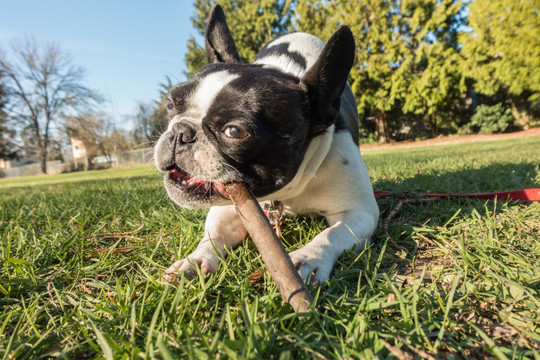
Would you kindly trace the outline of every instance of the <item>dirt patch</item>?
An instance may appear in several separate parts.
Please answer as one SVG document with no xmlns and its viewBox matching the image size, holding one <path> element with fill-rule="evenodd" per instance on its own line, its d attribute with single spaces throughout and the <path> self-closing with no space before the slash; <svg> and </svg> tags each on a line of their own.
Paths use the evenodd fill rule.
<svg viewBox="0 0 540 360">
<path fill-rule="evenodd" d="M 486 135 L 477 134 L 471 135 L 456 135 L 445 137 L 440 137 L 419 141 L 412 141 L 398 142 L 383 144 L 369 144 L 361 145 L 360 148 L 363 151 L 386 149 L 409 148 L 427 146 L 433 146 L 455 144 L 461 143 L 493 141 L 510 139 L 539 136 L 540 138 L 540 128 L 529 129 L 529 130 L 511 133 Z"/>
</svg>

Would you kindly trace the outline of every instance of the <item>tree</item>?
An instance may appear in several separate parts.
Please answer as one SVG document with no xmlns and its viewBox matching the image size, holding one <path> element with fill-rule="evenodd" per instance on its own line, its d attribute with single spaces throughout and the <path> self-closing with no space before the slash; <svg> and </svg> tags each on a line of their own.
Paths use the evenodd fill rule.
<svg viewBox="0 0 540 360">
<path fill-rule="evenodd" d="M 221 0 L 220 3 L 227 17 L 227 21 L 233 35 L 241 59 L 245 62 L 252 62 L 260 48 L 276 36 L 286 33 L 291 26 L 292 13 L 291 8 L 292 0 Z M 192 75 L 201 67 L 207 63 L 206 56 L 206 49 L 198 44 L 193 36 L 188 42 L 188 51 L 185 58 L 185 62 L 188 68 L 188 76 Z M 192 18 L 192 22 L 200 35 L 204 36 L 206 23 L 211 7 L 217 1 L 211 0 L 195 0 L 196 15 Z"/>
<path fill-rule="evenodd" d="M 351 87 L 356 97 L 360 116 L 374 115 L 379 141 L 385 142 L 391 138 L 391 127 L 397 128 L 404 124 L 393 123 L 400 114 L 410 114 L 420 116 L 429 124 L 434 135 L 438 132 L 441 119 L 440 115 L 459 102 L 460 96 L 466 89 L 464 78 L 460 70 L 459 56 L 457 48 L 457 32 L 461 21 L 462 2 L 453 0 L 417 0 L 389 1 L 359 0 L 353 1 L 339 0 L 330 10 L 332 18 L 331 23 L 344 23 L 350 26 L 355 36 L 357 57 L 350 76 Z"/>
<path fill-rule="evenodd" d="M 173 86 L 172 80 L 167 75 L 164 82 L 159 83 L 159 99 L 149 103 L 140 102 L 134 119 L 135 121 L 135 128 L 133 134 L 134 140 L 136 144 L 148 143 L 153 145 L 168 126 L 168 122 L 166 106 L 168 100 L 167 96 L 169 91 Z"/>
<path fill-rule="evenodd" d="M 466 71 L 468 76 L 475 80 L 474 88 L 478 92 L 485 95 L 494 95 L 499 92 L 503 93 L 505 98 L 509 101 L 514 116 L 523 128 L 527 128 L 531 119 L 530 103 L 540 100 L 540 5 L 538 0 L 476 0 L 469 5 L 468 25 L 472 28 L 472 32 L 461 34 L 460 41 L 463 45 L 462 54 L 466 60 Z"/>
<path fill-rule="evenodd" d="M 130 149 L 132 145 L 129 141 L 124 131 L 116 129 L 106 114 L 99 112 L 87 112 L 72 116 L 65 117 L 65 130 L 70 138 L 75 138 L 82 141 L 86 148 L 89 159 L 100 154 L 106 157 L 109 163 L 112 163 L 113 155 L 117 155 Z"/>
<path fill-rule="evenodd" d="M 155 138 L 153 136 L 153 126 L 152 119 L 154 112 L 156 108 L 155 104 L 149 103 L 139 102 L 137 107 L 137 111 L 134 118 L 135 122 L 134 136 L 134 140 L 136 144 L 144 144 L 149 143 L 153 144 L 155 142 Z"/>
<path fill-rule="evenodd" d="M 155 101 L 154 108 L 151 119 L 152 127 L 151 137 L 153 138 L 152 142 L 155 143 L 160 136 L 167 128 L 168 124 L 167 111 L 166 107 L 168 100 L 167 96 L 169 91 L 173 86 L 172 80 L 167 75 L 165 79 L 166 81 L 159 83 L 159 100 Z"/>
<path fill-rule="evenodd" d="M 463 3 L 457 0 L 335 0 L 280 1 L 274 2 L 248 0 L 240 1 L 221 1 L 240 55 L 244 61 L 251 61 L 262 45 L 287 30 L 308 32 L 326 40 L 340 24 L 347 24 L 353 32 L 356 42 L 356 58 L 349 80 L 357 101 L 360 117 L 374 116 L 380 142 L 389 140 L 395 131 L 405 126 L 403 119 L 420 120 L 435 136 L 444 128 L 455 126 L 452 113 L 459 104 L 466 89 L 457 40 L 460 27 L 463 23 Z M 192 38 L 188 44 L 186 62 L 191 74 L 206 63 L 206 52 Z M 195 0 L 197 12 L 193 20 L 194 26 L 203 34 L 206 20 L 212 1 L 206 0 Z"/>
<path fill-rule="evenodd" d="M 323 39 L 329 38 L 337 26 L 328 26 L 332 23 L 331 12 L 332 8 L 328 2 L 328 0 L 320 0 L 318 1 L 297 1 L 294 5 L 294 14 L 290 28 L 290 32 L 303 32 L 311 34 Z"/>
<path fill-rule="evenodd" d="M 15 119 L 24 127 L 31 129 L 34 140 L 39 151 L 42 172 L 47 173 L 46 162 L 50 144 L 51 132 L 55 126 L 57 127 L 62 114 L 84 109 L 101 99 L 96 93 L 82 84 L 84 73 L 83 69 L 74 65 L 70 56 L 61 50 L 57 43 L 38 44 L 35 39 L 27 38 L 13 42 L 12 51 L 16 62 L 9 62 L 6 56 L 0 59 L 0 71 L 5 74 L 6 91 L 9 100 L 7 112 L 11 119 Z"/>
<path fill-rule="evenodd" d="M 0 159 L 12 159 L 15 155 L 13 139 L 15 132 L 10 128 L 8 126 L 7 119 L 8 121 L 7 115 L 4 109 L 6 105 L 7 95 L 4 84 L 2 82 L 3 74 L 4 73 L 0 72 Z"/>
<path fill-rule="evenodd" d="M 12 140 L 15 134 L 13 130 L 7 127 L 4 121 L 5 119 L 0 119 L 0 159 L 4 159 L 6 160 L 14 158 L 16 154 L 14 147 L 13 141 Z"/>
<path fill-rule="evenodd" d="M 405 39 L 411 60 L 409 64 L 411 74 L 404 98 L 402 110 L 406 113 L 421 115 L 430 127 L 433 136 L 438 135 L 442 124 L 448 127 L 455 126 L 454 119 L 454 109 L 460 102 L 467 89 L 457 42 L 459 28 L 464 24 L 462 1 L 452 0 L 404 1 L 402 5 L 402 24 L 406 24 Z M 407 41 L 410 35 L 411 40 Z"/>
</svg>

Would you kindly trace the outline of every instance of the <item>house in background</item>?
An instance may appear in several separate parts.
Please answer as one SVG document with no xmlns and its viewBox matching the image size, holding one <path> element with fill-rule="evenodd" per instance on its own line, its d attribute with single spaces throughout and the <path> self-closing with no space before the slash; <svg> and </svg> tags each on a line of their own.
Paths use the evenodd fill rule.
<svg viewBox="0 0 540 360">
<path fill-rule="evenodd" d="M 82 140 L 71 137 L 70 140 L 72 151 L 72 159 L 74 163 L 75 168 L 78 168 L 80 163 L 86 171 L 88 168 L 88 158 L 87 153 L 86 146 Z"/>
</svg>

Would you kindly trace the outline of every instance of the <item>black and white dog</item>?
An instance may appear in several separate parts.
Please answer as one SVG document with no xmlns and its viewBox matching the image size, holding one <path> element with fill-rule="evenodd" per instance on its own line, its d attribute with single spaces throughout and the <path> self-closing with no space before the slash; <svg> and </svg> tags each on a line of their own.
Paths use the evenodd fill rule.
<svg viewBox="0 0 540 360">
<path fill-rule="evenodd" d="M 202 240 L 195 251 L 166 270 L 164 281 L 170 281 L 180 272 L 195 275 L 194 266 L 199 266 L 204 274 L 216 272 L 220 261 L 216 249 L 224 257 L 227 250 L 240 243 L 247 233 L 224 189 L 224 183 L 245 182 L 260 201 L 280 201 L 288 214 L 319 214 L 325 216 L 329 227 L 300 249 L 289 254 L 304 281 L 319 283 L 328 279 L 334 263 L 343 252 L 354 247 L 362 248 L 376 228 L 379 214 L 367 170 L 358 147 L 358 123 L 355 100 L 346 80 L 354 60 L 355 40 L 348 26 L 340 26 L 326 44 L 317 37 L 303 33 L 285 35 L 270 42 L 261 50 L 253 64 L 242 64 L 221 7 L 216 4 L 211 10 L 205 34 L 209 64 L 198 71 L 191 80 L 173 87 L 169 92 L 168 111 L 169 123 L 167 131 L 162 134 L 155 148 L 156 167 L 166 173 L 164 183 L 169 196 L 180 206 L 188 208 L 210 207 Z"/>
</svg>

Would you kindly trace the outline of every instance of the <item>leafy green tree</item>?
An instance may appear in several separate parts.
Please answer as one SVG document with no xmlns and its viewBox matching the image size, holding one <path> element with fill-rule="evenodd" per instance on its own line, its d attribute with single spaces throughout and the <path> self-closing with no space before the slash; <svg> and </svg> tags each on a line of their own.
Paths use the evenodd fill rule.
<svg viewBox="0 0 540 360">
<path fill-rule="evenodd" d="M 476 81 L 474 87 L 480 94 L 491 95 L 502 92 L 509 101 L 514 116 L 522 127 L 527 128 L 531 119 L 531 113 L 530 104 L 540 99 L 540 2 L 536 0 L 476 0 L 469 5 L 468 25 L 472 28 L 472 32 L 461 34 L 460 41 L 463 45 L 462 54 L 466 60 L 466 69 L 467 75 Z"/>
<path fill-rule="evenodd" d="M 359 115 L 374 115 L 379 141 L 390 140 L 392 127 L 396 129 L 404 125 L 397 122 L 401 114 L 412 114 L 412 118 L 419 116 L 426 121 L 433 134 L 438 134 L 441 121 L 449 120 L 440 115 L 458 104 L 461 94 L 466 90 L 464 78 L 460 69 L 459 54 L 457 48 L 457 32 L 462 20 L 460 15 L 462 8 L 462 1 L 448 0 L 419 0 L 387 1 L 361 0 L 351 1 L 341 0 L 330 9 L 335 22 L 349 24 L 355 36 L 357 52 L 356 63 L 351 72 L 350 82 L 358 103 Z"/>
<path fill-rule="evenodd" d="M 292 19 L 291 0 L 220 0 L 219 3 L 222 7 L 227 17 L 227 22 L 235 40 L 240 57 L 245 62 L 252 62 L 261 47 L 277 35 L 285 33 L 290 28 Z M 188 70 L 186 75 L 191 76 L 201 67 L 207 63 L 205 44 L 199 45 L 193 36 L 188 42 L 188 50 L 185 59 Z M 192 20 L 194 27 L 198 30 L 200 35 L 204 36 L 206 23 L 211 7 L 217 1 L 211 0 L 194 0 L 196 13 Z"/>
<path fill-rule="evenodd" d="M 295 4 L 293 20 L 290 28 L 291 32 L 303 32 L 312 34 L 322 39 L 326 39 L 330 37 L 334 30 L 337 28 L 338 24 L 330 26 L 333 20 L 331 16 L 332 7 L 327 0 L 307 0 L 305 1 L 299 1 Z"/>
<path fill-rule="evenodd" d="M 349 25 L 356 38 L 356 59 L 350 77 L 350 83 L 357 100 L 360 117 L 374 116 L 379 140 L 386 141 L 390 139 L 393 131 L 403 127 L 404 113 L 411 119 L 422 119 L 435 135 L 444 127 L 450 127 L 453 123 L 451 112 L 459 103 L 461 96 L 466 90 L 465 81 L 461 68 L 457 42 L 459 26 L 463 23 L 462 15 L 463 3 L 457 0 L 309 0 L 303 1 L 228 0 L 220 2 L 225 12 L 241 58 L 245 61 L 251 61 L 262 45 L 287 30 L 308 32 L 326 40 L 341 23 Z M 206 63 L 206 51 L 192 38 L 188 44 L 187 64 L 190 75 Z M 196 15 L 193 19 L 194 25 L 203 35 L 207 17 L 213 1 L 207 0 L 195 0 Z"/>
<path fill-rule="evenodd" d="M 433 135 L 438 135 L 441 125 L 447 128 L 457 126 L 453 122 L 453 110 L 460 103 L 461 95 L 467 90 L 460 56 L 458 50 L 457 36 L 459 27 L 464 23 L 461 15 L 463 6 L 461 1 L 449 0 L 435 1 L 403 1 L 401 23 L 407 24 L 405 39 L 411 37 L 412 41 L 405 41 L 411 61 L 409 63 L 411 74 L 405 95 L 402 109 L 404 113 L 420 114 L 429 125 Z"/>
<path fill-rule="evenodd" d="M 498 104 L 491 106 L 485 104 L 479 105 L 476 109 L 475 113 L 472 117 L 470 123 L 469 122 L 462 131 L 466 133 L 474 133 L 489 134 L 505 132 L 511 125 L 514 119 L 509 109 L 505 108 L 500 102 Z"/>
</svg>

